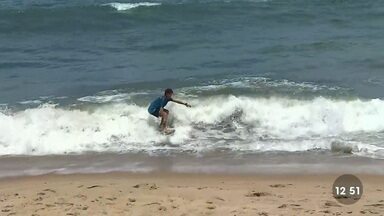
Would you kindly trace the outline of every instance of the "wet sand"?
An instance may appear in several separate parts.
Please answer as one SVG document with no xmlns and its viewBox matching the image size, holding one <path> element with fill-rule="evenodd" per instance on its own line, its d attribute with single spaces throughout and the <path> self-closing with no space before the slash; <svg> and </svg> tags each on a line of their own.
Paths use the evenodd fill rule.
<svg viewBox="0 0 384 216">
<path fill-rule="evenodd" d="M 357 175 L 364 184 L 364 194 L 358 202 L 352 205 L 342 205 L 333 198 L 331 189 L 333 182 L 338 176 L 333 174 L 311 175 L 224 175 L 157 173 L 144 174 L 124 173 L 109 173 L 103 174 L 46 175 L 30 177 L 4 178 L 0 180 L 0 215 L 161 215 L 282 215 L 384 215 L 384 176 L 366 175 Z"/>
</svg>

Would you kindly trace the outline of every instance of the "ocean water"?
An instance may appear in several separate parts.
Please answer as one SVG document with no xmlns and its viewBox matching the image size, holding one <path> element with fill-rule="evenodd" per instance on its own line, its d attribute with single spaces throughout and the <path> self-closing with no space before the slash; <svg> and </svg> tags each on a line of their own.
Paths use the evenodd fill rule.
<svg viewBox="0 0 384 216">
<path fill-rule="evenodd" d="M 236 170 L 290 170 L 294 167 L 309 171 L 314 169 L 329 171 L 339 164 L 339 170 L 384 172 L 384 56 L 384 2 L 379 0 L 178 0 L 143 1 L 67 0 L 37 0 L 29 1 L 1 0 L 0 5 L 0 162 L 1 176 L 53 172 L 66 172 L 141 171 L 157 169 L 176 171 L 202 171 L 206 172 Z M 159 121 L 147 113 L 147 105 L 169 87 L 175 90 L 175 98 L 190 102 L 192 108 L 171 104 L 167 107 L 171 113 L 170 125 L 177 130 L 173 136 L 161 135 L 158 130 Z"/>
</svg>

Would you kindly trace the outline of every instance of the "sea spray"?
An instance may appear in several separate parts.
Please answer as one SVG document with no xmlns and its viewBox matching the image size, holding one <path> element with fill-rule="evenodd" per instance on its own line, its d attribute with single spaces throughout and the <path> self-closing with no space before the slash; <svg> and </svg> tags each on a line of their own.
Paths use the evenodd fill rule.
<svg viewBox="0 0 384 216">
<path fill-rule="evenodd" d="M 348 101 L 328 99 L 320 97 L 312 100 L 302 100 L 282 98 L 261 98 L 230 96 L 217 96 L 191 100 L 193 107 L 189 109 L 183 106 L 169 105 L 176 133 L 170 137 L 162 135 L 158 130 L 159 120 L 148 114 L 146 107 L 134 104 L 118 103 L 100 105 L 93 109 L 67 108 L 46 105 L 12 113 L 0 113 L 0 155 L 17 154 L 27 155 L 64 154 L 80 154 L 86 152 L 154 152 L 170 148 L 179 151 L 199 152 L 225 148 L 235 151 L 289 151 L 330 150 L 336 146 L 332 142 L 336 139 L 343 139 L 345 148 L 369 135 L 381 133 L 384 129 L 384 101 L 378 99 L 370 100 L 354 100 Z M 356 151 L 364 151 L 368 154 L 381 153 L 376 157 L 381 157 L 383 146 L 377 146 L 377 140 L 366 141 L 362 140 L 358 148 L 351 149 L 352 153 Z M 360 137 L 355 136 L 360 133 L 365 133 Z M 173 145 L 161 145 L 168 142 Z"/>
</svg>

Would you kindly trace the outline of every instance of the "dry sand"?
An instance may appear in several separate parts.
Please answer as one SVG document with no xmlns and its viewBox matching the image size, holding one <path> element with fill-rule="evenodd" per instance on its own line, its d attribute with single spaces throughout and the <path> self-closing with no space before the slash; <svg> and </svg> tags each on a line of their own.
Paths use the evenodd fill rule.
<svg viewBox="0 0 384 216">
<path fill-rule="evenodd" d="M 243 176 L 237 175 L 169 174 L 147 174 L 110 173 L 106 174 L 66 175 L 51 175 L 28 177 L 9 178 L 0 180 L 0 215 L 160 215 L 300 215 L 384 215 L 384 176 L 357 175 L 364 184 L 364 196 L 355 204 L 346 206 L 338 203 L 332 196 L 331 187 L 337 175 L 292 175 L 288 176 L 274 175 Z"/>
</svg>

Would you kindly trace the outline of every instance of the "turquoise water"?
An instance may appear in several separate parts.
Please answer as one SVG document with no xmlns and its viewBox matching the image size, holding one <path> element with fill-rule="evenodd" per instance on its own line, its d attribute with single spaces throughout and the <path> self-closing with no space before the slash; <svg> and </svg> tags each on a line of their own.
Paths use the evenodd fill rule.
<svg viewBox="0 0 384 216">
<path fill-rule="evenodd" d="M 86 154 L 90 152 L 162 154 L 167 151 L 199 156 L 223 150 L 232 154 L 267 154 L 273 152 L 313 154 L 326 152 L 331 157 L 355 156 L 384 159 L 384 79 L 383 68 L 384 2 L 376 0 L 354 1 L 320 0 L 213 1 L 167 1 L 135 2 L 38 0 L 32 1 L 2 0 L 0 6 L 0 155 L 23 155 Z M 152 99 L 162 94 L 162 90 L 169 87 L 174 88 L 176 97 L 192 103 L 192 109 L 170 104 L 172 126 L 176 128 L 175 136 L 164 137 L 157 130 L 158 120 L 148 115 L 145 108 Z"/>
</svg>

